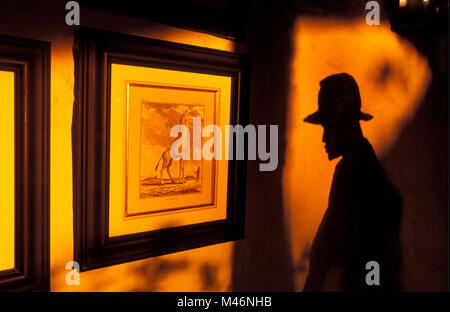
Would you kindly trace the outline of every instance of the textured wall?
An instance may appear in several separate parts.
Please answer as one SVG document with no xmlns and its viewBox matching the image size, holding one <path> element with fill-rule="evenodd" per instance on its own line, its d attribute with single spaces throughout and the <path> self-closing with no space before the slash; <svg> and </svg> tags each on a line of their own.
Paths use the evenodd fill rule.
<svg viewBox="0 0 450 312">
<path fill-rule="evenodd" d="M 250 112 L 251 124 L 279 124 L 279 165 L 277 171 L 261 173 L 258 169 L 258 162 L 249 162 L 247 193 L 246 238 L 236 243 L 227 243 L 82 273 L 80 287 L 65 286 L 65 264 L 73 257 L 72 206 L 71 129 L 73 98 L 73 80 L 72 29 L 64 24 L 64 1 L 51 1 L 39 2 L 22 0 L 12 2 L 0 1 L 0 34 L 52 41 L 51 122 L 51 285 L 52 291 L 113 291 L 168 290 L 172 291 L 225 290 L 301 290 L 303 278 L 308 266 L 306 244 L 316 229 L 323 206 L 317 207 L 317 218 L 311 221 L 300 214 L 292 214 L 286 203 L 283 185 L 283 168 L 287 165 L 288 123 L 288 118 L 301 118 L 305 116 L 289 116 L 292 92 L 298 87 L 292 83 L 293 61 L 295 54 L 295 26 L 298 19 L 314 16 L 351 23 L 364 17 L 364 1 L 325 2 L 321 1 L 254 1 L 249 14 L 246 40 L 237 43 L 207 35 L 190 32 L 130 18 L 82 9 L 81 24 L 87 26 L 226 50 L 234 50 L 251 54 L 253 60 Z M 409 42 L 427 61 L 431 70 L 431 81 L 423 100 L 417 104 L 418 111 L 401 130 L 383 155 L 381 160 L 393 182 L 402 194 L 406 207 L 401 237 L 405 262 L 403 282 L 406 290 L 447 290 L 448 240 L 447 208 L 448 194 L 447 77 L 444 54 L 435 53 L 442 44 L 439 37 L 429 36 L 425 39 L 408 37 Z M 310 226 L 307 230 L 295 224 L 300 221 Z M 328 163 L 328 171 L 322 172 L 325 177 L 333 165 Z M 290 205 L 300 211 L 305 207 Z"/>
<path fill-rule="evenodd" d="M 381 27 L 364 25 L 365 1 L 336 1 L 285 1 L 283 4 L 261 0 L 250 9 L 246 42 L 238 47 L 252 54 L 253 60 L 251 115 L 251 123 L 279 124 L 279 169 L 271 173 L 257 172 L 257 164 L 249 164 L 247 202 L 246 239 L 235 244 L 233 271 L 233 287 L 237 290 L 302 290 L 308 267 L 308 249 L 326 208 L 334 163 L 328 162 L 321 142 L 322 128 L 305 125 L 301 121 L 316 105 L 319 80 L 334 72 L 347 71 L 356 77 L 362 88 L 363 108 L 375 115 L 374 120 L 363 125 L 363 130 L 374 145 L 381 162 L 404 201 L 403 223 L 400 234 L 404 264 L 402 275 L 403 289 L 410 291 L 447 289 L 448 277 L 448 190 L 447 81 L 446 38 L 436 34 L 398 35 L 390 30 L 385 5 L 381 0 Z"/>
</svg>

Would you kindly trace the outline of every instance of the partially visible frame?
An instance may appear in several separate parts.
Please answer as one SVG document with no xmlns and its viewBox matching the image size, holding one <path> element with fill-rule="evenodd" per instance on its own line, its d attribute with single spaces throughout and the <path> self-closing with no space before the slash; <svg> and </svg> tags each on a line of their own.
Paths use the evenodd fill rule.
<svg viewBox="0 0 450 312">
<path fill-rule="evenodd" d="M 230 78 L 230 91 L 231 108 L 229 116 L 230 124 L 246 126 L 248 119 L 249 79 L 250 62 L 248 57 L 227 52 L 91 29 L 79 28 L 76 33 L 74 48 L 76 92 L 73 119 L 74 217 L 75 245 L 74 260 L 79 261 L 81 272 L 107 266 L 243 238 L 244 232 L 246 173 L 246 161 L 229 160 L 227 174 L 226 219 L 220 220 L 146 231 L 117 236 L 109 236 L 110 137 L 111 119 L 111 64 L 122 64 L 204 74 L 226 76 Z"/>
<path fill-rule="evenodd" d="M 15 75 L 15 209 L 15 268 L 8 270 L 0 271 L 0 291 L 50 291 L 49 244 L 49 154 L 50 138 L 49 134 L 50 116 L 50 43 L 46 42 L 5 36 L 0 35 L 0 70 L 13 71 Z"/>
</svg>

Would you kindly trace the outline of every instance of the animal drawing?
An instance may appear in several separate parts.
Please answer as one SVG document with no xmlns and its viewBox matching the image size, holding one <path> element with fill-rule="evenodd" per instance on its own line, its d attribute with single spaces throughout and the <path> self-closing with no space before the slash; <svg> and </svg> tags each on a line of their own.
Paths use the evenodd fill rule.
<svg viewBox="0 0 450 312">
<path fill-rule="evenodd" d="M 162 178 L 164 171 L 166 171 L 172 183 L 176 183 L 172 177 L 170 173 L 170 168 L 173 162 L 170 151 L 170 148 L 173 143 L 174 142 L 181 137 L 186 134 L 185 131 L 189 131 L 188 128 L 193 116 L 187 108 L 186 110 L 181 116 L 179 120 L 179 124 L 187 127 L 183 127 L 183 132 L 179 133 L 178 137 L 174 140 L 172 142 L 168 148 L 162 152 L 162 154 L 155 168 L 155 172 L 157 172 L 160 163 L 162 160 L 162 163 L 159 175 L 160 180 L 160 184 L 163 184 Z M 178 183 L 184 183 L 186 182 L 184 174 L 184 159 L 180 158 L 179 162 L 180 162 L 179 170 Z"/>
</svg>

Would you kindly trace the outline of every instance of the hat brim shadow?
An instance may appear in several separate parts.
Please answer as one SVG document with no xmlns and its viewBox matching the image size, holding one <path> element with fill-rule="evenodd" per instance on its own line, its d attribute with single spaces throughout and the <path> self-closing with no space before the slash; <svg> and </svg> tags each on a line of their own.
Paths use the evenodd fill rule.
<svg viewBox="0 0 450 312">
<path fill-rule="evenodd" d="M 319 111 L 317 111 L 312 114 L 306 117 L 303 121 L 307 123 L 321 125 L 323 122 L 321 118 L 321 115 Z M 373 116 L 369 114 L 361 112 L 360 112 L 358 120 L 368 121 L 374 118 L 373 117 Z"/>
</svg>

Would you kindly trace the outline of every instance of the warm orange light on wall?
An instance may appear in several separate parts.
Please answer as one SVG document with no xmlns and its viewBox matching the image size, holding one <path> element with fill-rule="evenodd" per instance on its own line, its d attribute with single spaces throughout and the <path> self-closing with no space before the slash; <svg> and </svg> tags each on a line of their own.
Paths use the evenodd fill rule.
<svg viewBox="0 0 450 312">
<path fill-rule="evenodd" d="M 287 134 L 286 161 L 283 173 L 283 188 L 287 222 L 290 226 L 293 260 L 302 270 L 297 271 L 296 280 L 297 289 L 302 291 L 307 272 L 308 263 L 304 253 L 310 245 L 327 206 L 328 194 L 336 161 L 329 163 L 322 142 L 322 127 L 304 123 L 302 119 L 317 109 L 317 96 L 319 89 L 319 81 L 333 73 L 346 72 L 354 76 L 359 85 L 362 101 L 362 110 L 373 115 L 374 119 L 366 123 L 362 122 L 363 132 L 374 147 L 378 156 L 382 156 L 394 143 L 401 129 L 414 115 L 429 83 L 430 73 L 426 60 L 417 52 L 413 46 L 391 31 L 389 25 L 369 26 L 363 21 L 356 22 L 331 20 L 300 18 L 295 25 L 291 79 L 291 87 Z"/>
<path fill-rule="evenodd" d="M 15 205 L 14 194 L 15 174 L 14 166 L 15 162 L 14 158 L 15 154 L 14 149 L 14 108 L 15 104 L 14 97 L 15 81 L 14 72 L 4 71 L 0 71 L 0 101 L 2 112 L 0 115 L 0 130 L 2 141 L 2 153 L 0 153 L 0 239 L 0 271 L 14 268 L 15 254 L 15 237 L 14 233 L 15 229 Z"/>
</svg>

